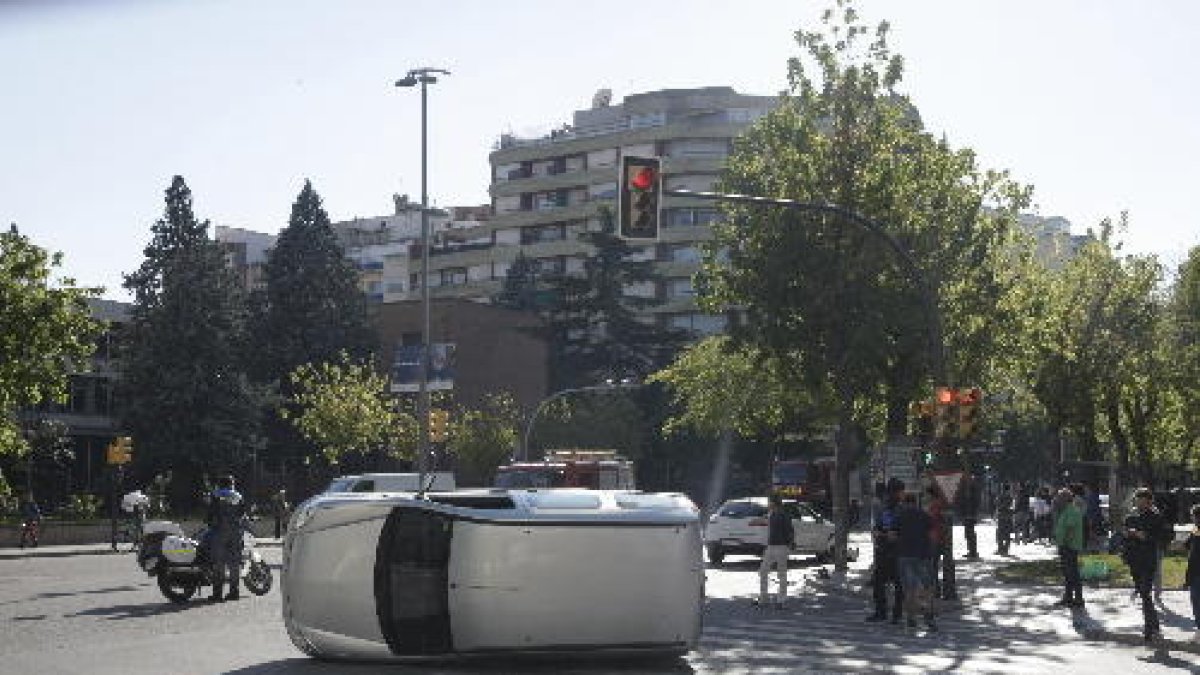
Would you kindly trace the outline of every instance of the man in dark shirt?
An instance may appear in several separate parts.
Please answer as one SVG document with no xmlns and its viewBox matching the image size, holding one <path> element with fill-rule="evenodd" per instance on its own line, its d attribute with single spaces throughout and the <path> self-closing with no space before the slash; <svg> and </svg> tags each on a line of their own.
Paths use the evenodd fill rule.
<svg viewBox="0 0 1200 675">
<path fill-rule="evenodd" d="M 768 579 L 770 570 L 774 567 L 778 578 L 778 592 L 774 606 L 778 608 L 783 608 L 786 596 L 788 559 L 794 542 L 794 527 L 791 519 L 784 511 L 781 497 L 777 494 L 771 494 L 768 500 L 768 538 L 759 571 L 760 579 L 760 594 L 758 604 L 766 607 L 769 601 L 768 592 Z"/>
<path fill-rule="evenodd" d="M 897 563 L 902 584 L 905 590 L 905 605 L 907 617 L 907 625 L 911 628 L 916 627 L 916 615 L 921 612 L 930 631 L 937 631 L 933 603 L 933 565 L 934 549 L 932 531 L 934 524 L 930 515 L 918 506 L 916 494 L 905 492 L 897 519 Z"/>
<path fill-rule="evenodd" d="M 887 619 L 887 588 L 890 583 L 894 588 L 894 594 L 892 612 L 892 623 L 898 623 L 901 617 L 904 598 L 904 592 L 897 569 L 896 546 L 896 518 L 900 507 L 899 500 L 905 484 L 897 479 L 893 479 L 884 487 L 883 504 L 873 525 L 874 562 L 872 574 L 873 596 L 875 612 L 867 617 L 868 622 L 883 621 Z"/>
<path fill-rule="evenodd" d="M 1158 558 L 1158 548 L 1164 537 L 1165 522 L 1163 517 L 1153 504 L 1153 492 L 1147 488 L 1139 488 L 1135 494 L 1135 510 L 1124 520 L 1125 549 L 1123 557 L 1129 566 L 1134 580 L 1136 592 L 1141 597 L 1144 622 L 1143 636 L 1146 642 L 1155 642 L 1161 639 L 1159 620 L 1152 596 L 1153 581 Z"/>
</svg>

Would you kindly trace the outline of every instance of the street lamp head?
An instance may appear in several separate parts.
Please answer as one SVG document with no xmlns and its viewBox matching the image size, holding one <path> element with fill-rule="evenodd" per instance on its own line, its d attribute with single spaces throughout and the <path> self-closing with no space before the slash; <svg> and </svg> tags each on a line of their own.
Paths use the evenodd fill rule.
<svg viewBox="0 0 1200 675">
<path fill-rule="evenodd" d="M 400 87 L 411 87 L 417 85 L 417 80 L 415 76 L 411 73 L 405 77 L 395 82 L 395 86 Z"/>
</svg>

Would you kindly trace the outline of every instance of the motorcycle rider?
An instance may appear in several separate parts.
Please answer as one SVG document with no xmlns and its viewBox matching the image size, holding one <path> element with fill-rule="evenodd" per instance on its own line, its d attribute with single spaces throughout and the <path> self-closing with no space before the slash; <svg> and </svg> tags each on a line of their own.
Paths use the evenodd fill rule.
<svg viewBox="0 0 1200 675">
<path fill-rule="evenodd" d="M 210 601 L 238 600 L 239 596 L 239 577 L 243 542 L 242 525 L 245 514 L 245 503 L 242 496 L 234 487 L 234 479 L 230 474 L 219 478 L 217 488 L 211 493 L 206 521 L 209 527 L 210 555 L 214 570 L 214 583 Z M 223 587 L 228 583 L 229 595 L 222 596 Z"/>
</svg>

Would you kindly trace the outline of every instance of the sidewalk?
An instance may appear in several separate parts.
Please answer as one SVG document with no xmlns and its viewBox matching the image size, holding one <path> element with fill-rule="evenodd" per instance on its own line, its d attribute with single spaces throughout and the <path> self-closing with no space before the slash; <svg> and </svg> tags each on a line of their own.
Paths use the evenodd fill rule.
<svg viewBox="0 0 1200 675">
<path fill-rule="evenodd" d="M 15 547 L 0 548 L 0 561 L 5 560 L 27 558 L 41 558 L 64 557 L 84 555 L 131 555 L 129 551 L 117 552 L 112 550 L 111 543 L 97 543 L 95 544 L 61 545 L 40 546 L 22 549 Z M 278 547 L 282 545 L 282 540 L 275 538 L 256 538 L 255 543 L 257 547 Z"/>
<path fill-rule="evenodd" d="M 1036 629 L 1052 630 L 1062 636 L 1140 646 L 1145 644 L 1142 638 L 1141 600 L 1131 597 L 1132 589 L 1084 587 L 1085 608 L 1073 610 L 1051 607 L 1063 591 L 1059 585 L 1005 583 L 995 578 L 994 569 L 1010 562 L 1056 559 L 1055 551 L 1049 546 L 1038 544 L 1013 544 L 1008 557 L 994 555 L 994 528 L 990 525 L 977 526 L 980 559 L 966 562 L 961 558 L 966 552 L 961 526 L 955 528 L 956 579 L 959 600 L 942 603 L 941 614 L 947 619 L 985 623 L 999 621 L 1016 623 Z M 1165 589 L 1157 606 L 1163 639 L 1159 648 L 1200 654 L 1200 641 L 1193 640 L 1196 630 L 1190 603 L 1190 593 L 1185 589 Z M 862 599 L 865 612 L 871 604 L 870 569 L 872 550 L 866 533 L 853 533 L 851 544 L 859 546 L 860 560 L 852 564 L 845 580 L 812 578 L 809 582 L 826 592 L 845 594 Z"/>
</svg>

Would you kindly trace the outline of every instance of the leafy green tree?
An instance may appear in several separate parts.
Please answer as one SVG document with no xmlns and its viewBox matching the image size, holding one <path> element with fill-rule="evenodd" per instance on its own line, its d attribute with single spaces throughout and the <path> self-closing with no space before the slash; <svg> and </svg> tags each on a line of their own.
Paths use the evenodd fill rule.
<svg viewBox="0 0 1200 675">
<path fill-rule="evenodd" d="M 164 216 L 151 227 L 152 237 L 139 270 L 125 276 L 125 287 L 134 293 L 134 302 L 121 347 L 123 375 L 118 385 L 122 422 L 135 441 L 135 462 L 153 471 L 172 467 L 183 470 L 182 490 L 198 487 L 201 473 L 231 470 L 243 464 L 259 446 L 259 411 L 262 393 L 252 386 L 246 372 L 246 303 L 241 288 L 226 262 L 222 247 L 208 236 L 209 221 L 198 221 L 193 212 L 192 193 L 181 176 L 175 176 L 166 192 Z"/>
<path fill-rule="evenodd" d="M 535 260 L 521 252 L 507 269 L 501 291 L 492 298 L 493 304 L 510 309 L 537 311 L 545 309 L 548 305 L 549 295 Z"/>
<path fill-rule="evenodd" d="M 898 90 L 904 61 L 887 48 L 888 24 L 882 23 L 871 33 L 848 0 L 824 15 L 824 32 L 798 31 L 796 39 L 806 55 L 789 61 L 789 91 L 778 106 L 739 138 L 718 186 L 719 191 L 838 205 L 868 217 L 880 230 L 874 231 L 836 214 L 742 206 L 726 208 L 726 218 L 716 226 L 700 284 L 710 292 L 701 298 L 709 309 L 742 308 L 745 320 L 732 335 L 778 361 L 787 386 L 805 388 L 837 409 L 837 476 L 834 487 L 834 518 L 838 525 L 836 564 L 844 570 L 845 522 L 850 464 L 860 453 L 864 429 L 881 428 L 881 415 L 894 433 L 902 425 L 907 401 L 913 399 L 939 362 L 928 345 L 946 340 L 951 358 L 942 377 L 980 378 L 995 340 L 993 324 L 1010 318 L 995 311 L 1015 280 L 1002 270 L 1019 251 L 1013 234 L 1017 210 L 1026 203 L 1029 193 L 1002 174 L 978 169 L 973 152 L 953 149 L 923 131 L 914 108 Z M 945 320 L 939 327 L 923 306 L 928 292 Z M 727 264 L 715 254 L 728 251 Z"/>
<path fill-rule="evenodd" d="M 412 457 L 418 442 L 418 428 L 416 418 L 408 412 L 397 409 L 387 392 L 388 380 L 377 373 L 369 362 L 357 362 L 343 352 L 335 361 L 301 365 L 289 375 L 289 389 L 293 392 L 279 412 L 282 418 L 292 423 L 301 435 L 318 448 L 328 463 L 337 465 L 351 455 L 380 464 L 387 458 Z"/>
<path fill-rule="evenodd" d="M 512 456 L 519 441 L 520 411 L 513 397 L 506 393 L 495 393 L 484 397 L 478 408 L 460 408 L 451 419 L 447 448 L 455 458 L 459 482 L 464 485 L 492 485 L 497 468 Z"/>
<path fill-rule="evenodd" d="M 6 232 L 0 232 L 0 455 L 22 452 L 26 446 L 16 416 L 18 410 L 49 401 L 66 401 L 70 373 L 86 370 L 101 328 L 90 316 L 86 300 L 97 295 L 101 289 L 77 287 L 72 279 L 56 279 L 52 277 L 61 264 L 61 254 L 51 254 L 29 241 L 14 225 Z"/>
<path fill-rule="evenodd" d="M 1175 397 L 1177 426 L 1171 445 L 1179 448 L 1179 455 L 1175 458 L 1185 465 L 1191 465 L 1195 457 L 1196 446 L 1200 438 L 1200 381 L 1200 245 L 1190 250 L 1187 260 L 1179 267 L 1169 301 L 1171 333 L 1167 336 L 1168 347 L 1173 353 L 1176 366 L 1172 373 L 1170 384 Z"/>
</svg>

